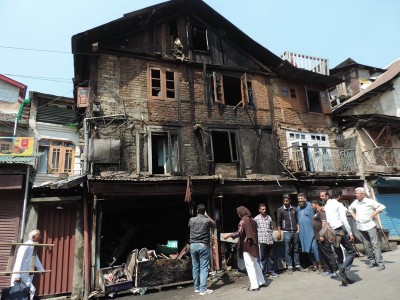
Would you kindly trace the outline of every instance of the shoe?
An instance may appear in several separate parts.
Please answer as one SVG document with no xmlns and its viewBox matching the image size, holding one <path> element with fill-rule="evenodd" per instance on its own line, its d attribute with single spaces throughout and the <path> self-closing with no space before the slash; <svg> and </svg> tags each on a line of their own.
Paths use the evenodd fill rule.
<svg viewBox="0 0 400 300">
<path fill-rule="evenodd" d="M 385 269 L 385 266 L 383 265 L 381 265 L 377 267 L 377 271 L 381 271 Z"/>
<path fill-rule="evenodd" d="M 312 272 L 314 272 L 318 270 L 319 269 L 315 266 L 313 266 L 308 269 L 308 270 Z"/>
<path fill-rule="evenodd" d="M 256 291 L 260 291 L 260 287 L 256 289 L 254 289 L 248 288 L 247 291 L 251 291 L 255 292 Z"/>
<path fill-rule="evenodd" d="M 322 274 L 323 273 L 323 269 L 322 268 L 318 268 L 316 272 L 318 274 Z"/>
<path fill-rule="evenodd" d="M 334 279 L 338 277 L 339 276 L 335 273 L 330 273 L 330 278 Z"/>
<path fill-rule="evenodd" d="M 350 279 L 347 277 L 346 276 L 348 284 L 352 284 L 355 283 L 355 280 Z"/>
<path fill-rule="evenodd" d="M 373 263 L 372 263 L 368 265 L 368 268 L 372 268 L 377 266 L 377 264 Z"/>
<path fill-rule="evenodd" d="M 326 271 L 322 273 L 322 276 L 330 276 L 334 273 L 328 272 L 330 271 Z"/>
<path fill-rule="evenodd" d="M 291 275 L 293 274 L 293 268 L 288 268 L 287 271 L 288 274 Z"/>
<path fill-rule="evenodd" d="M 336 273 L 340 278 L 342 282 L 343 285 L 348 285 L 349 283 L 345 274 L 344 270 L 340 270 L 337 272 Z"/>
<path fill-rule="evenodd" d="M 277 278 L 280 276 L 278 274 L 273 271 L 271 272 L 270 272 L 269 276 L 272 278 Z"/>
<path fill-rule="evenodd" d="M 200 291 L 196 289 L 194 291 L 195 293 L 199 293 Z"/>
<path fill-rule="evenodd" d="M 306 270 L 304 269 L 299 265 L 295 267 L 296 270 L 302 272 L 306 272 Z"/>
<path fill-rule="evenodd" d="M 262 283 L 264 284 L 260 284 L 259 287 L 259 288 L 266 287 L 267 287 L 266 283 Z"/>
<path fill-rule="evenodd" d="M 204 290 L 206 291 L 199 292 L 199 295 L 202 295 L 200 296 L 209 294 L 213 293 L 213 290 L 209 289 Z"/>
</svg>

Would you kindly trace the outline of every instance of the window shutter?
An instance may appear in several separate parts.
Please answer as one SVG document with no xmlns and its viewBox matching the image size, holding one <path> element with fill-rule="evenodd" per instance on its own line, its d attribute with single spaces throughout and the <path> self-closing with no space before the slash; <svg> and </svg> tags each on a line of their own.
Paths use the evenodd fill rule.
<svg viewBox="0 0 400 300">
<path fill-rule="evenodd" d="M 241 102 L 243 107 L 249 104 L 249 95 L 247 81 L 247 75 L 245 72 L 241 77 L 241 92 L 242 100 Z"/>
<path fill-rule="evenodd" d="M 328 94 L 326 91 L 320 91 L 320 100 L 322 111 L 325 114 L 330 114 L 331 112 L 331 106 Z"/>
<path fill-rule="evenodd" d="M 307 87 L 308 86 L 305 86 L 305 92 L 307 107 L 309 111 L 310 107 L 308 96 Z"/>
<path fill-rule="evenodd" d="M 225 104 L 223 90 L 223 79 L 222 75 L 215 72 L 213 72 L 213 77 L 214 97 L 214 101 L 221 104 Z"/>
</svg>

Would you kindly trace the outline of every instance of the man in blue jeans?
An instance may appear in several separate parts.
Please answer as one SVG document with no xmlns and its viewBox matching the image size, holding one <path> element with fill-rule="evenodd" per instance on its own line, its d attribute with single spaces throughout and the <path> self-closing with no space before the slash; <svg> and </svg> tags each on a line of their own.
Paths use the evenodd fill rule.
<svg viewBox="0 0 400 300">
<path fill-rule="evenodd" d="M 289 195 L 285 194 L 283 197 L 283 206 L 279 207 L 277 213 L 277 222 L 278 232 L 277 239 L 281 240 L 282 236 L 281 231 L 283 231 L 283 239 L 285 250 L 285 258 L 287 269 L 288 274 L 293 274 L 293 261 L 294 259 L 295 270 L 302 272 L 306 271 L 301 267 L 300 263 L 299 252 L 299 229 L 297 217 L 296 207 L 291 206 L 291 201 Z M 293 259 L 292 261 L 291 250 L 293 250 Z"/>
<path fill-rule="evenodd" d="M 208 267 L 210 262 L 210 229 L 215 227 L 215 222 L 206 214 L 205 207 L 202 203 L 197 206 L 197 216 L 190 218 L 189 222 L 190 234 L 190 249 L 192 261 L 192 268 L 195 292 L 204 295 L 210 294 L 214 291 L 207 288 Z"/>
</svg>

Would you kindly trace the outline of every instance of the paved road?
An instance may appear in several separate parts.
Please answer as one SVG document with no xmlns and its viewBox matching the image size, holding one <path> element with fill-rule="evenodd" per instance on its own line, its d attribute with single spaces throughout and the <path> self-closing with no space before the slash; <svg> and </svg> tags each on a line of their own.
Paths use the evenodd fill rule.
<svg viewBox="0 0 400 300">
<path fill-rule="evenodd" d="M 306 273 L 294 272 L 292 276 L 284 273 L 278 278 L 273 279 L 267 278 L 266 281 L 268 286 L 257 292 L 250 292 L 246 290 L 249 284 L 247 276 L 238 277 L 230 282 L 216 281 L 209 287 L 215 290 L 213 294 L 202 296 L 194 293 L 193 286 L 189 286 L 182 289 L 176 289 L 148 294 L 142 295 L 131 295 L 117 298 L 120 300 L 148 300 L 171 299 L 181 300 L 192 299 L 242 299 L 251 300 L 255 299 L 286 300 L 301 300 L 305 299 L 324 300 L 360 299 L 367 300 L 380 300 L 399 299 L 400 295 L 400 250 L 397 250 L 383 253 L 386 266 L 386 270 L 378 272 L 375 267 L 371 269 L 367 268 L 365 257 L 356 258 L 348 277 L 356 281 L 353 285 L 342 286 L 340 281 L 324 277 L 314 272 L 308 272 Z"/>
</svg>

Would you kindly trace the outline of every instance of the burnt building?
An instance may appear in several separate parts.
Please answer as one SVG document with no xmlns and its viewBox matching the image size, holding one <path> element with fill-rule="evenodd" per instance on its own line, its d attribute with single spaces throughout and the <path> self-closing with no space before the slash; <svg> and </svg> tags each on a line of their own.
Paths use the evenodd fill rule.
<svg viewBox="0 0 400 300">
<path fill-rule="evenodd" d="M 188 241 L 188 221 L 196 204 L 205 203 L 211 216 L 218 221 L 218 232 L 234 231 L 237 227 L 236 207 L 243 204 L 256 214 L 259 203 L 265 202 L 274 220 L 283 193 L 295 194 L 305 181 L 311 187 L 316 180 L 315 175 L 327 174 L 323 187 L 337 185 L 338 174 L 356 172 L 334 165 L 341 160 L 332 160 L 330 145 L 335 139 L 331 131 L 330 106 L 327 90 L 340 83 L 340 79 L 298 68 L 275 55 L 252 39 L 202 1 L 173 0 L 127 14 L 121 18 L 73 36 L 72 41 L 75 74 L 74 81 L 82 127 L 81 129 L 83 170 L 88 177 L 89 204 L 91 216 L 91 273 L 116 261 L 123 262 L 130 250 L 145 247 L 152 249 L 169 240 L 177 240 L 181 249 Z M 214 269 L 220 269 L 220 260 L 214 259 Z M 214 241 L 215 254 L 218 254 L 218 237 Z"/>
</svg>

